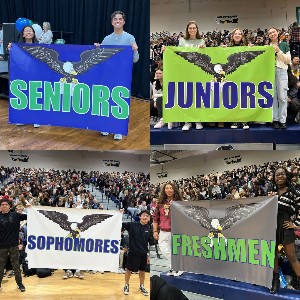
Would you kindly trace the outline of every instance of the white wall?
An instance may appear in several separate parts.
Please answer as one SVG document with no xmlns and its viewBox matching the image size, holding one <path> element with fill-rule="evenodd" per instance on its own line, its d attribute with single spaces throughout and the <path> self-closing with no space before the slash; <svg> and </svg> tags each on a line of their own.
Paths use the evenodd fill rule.
<svg viewBox="0 0 300 300">
<path fill-rule="evenodd" d="M 7 167 L 13 167 L 29 168 L 33 167 L 38 168 L 53 169 L 73 169 L 89 171 L 94 170 L 113 172 L 119 172 L 128 171 L 149 173 L 149 153 L 146 151 L 131 151 L 132 153 L 129 151 L 112 151 L 106 152 L 98 151 L 100 152 L 92 151 L 13 151 L 13 153 L 6 151 L 0 151 L 0 165 Z M 29 156 L 29 161 L 27 162 L 12 161 L 10 154 L 21 154 Z M 108 167 L 103 165 L 103 159 L 108 160 L 116 160 L 120 161 L 120 167 Z"/>
<path fill-rule="evenodd" d="M 208 174 L 212 172 L 223 172 L 221 171 L 236 169 L 242 167 L 256 164 L 257 165 L 266 163 L 266 162 L 292 159 L 300 157 L 300 151 L 288 151 L 218 151 L 209 152 L 205 154 L 187 157 L 188 158 L 179 159 L 163 165 L 163 170 L 168 172 L 168 177 L 164 178 L 158 178 L 156 173 L 161 172 L 161 165 L 152 166 L 150 170 L 152 184 L 159 183 L 182 178 L 186 178 L 200 174 Z M 229 165 L 225 164 L 224 158 L 239 155 L 242 157 L 241 163 Z"/>
<path fill-rule="evenodd" d="M 176 0 L 172 3 L 165 4 L 166 0 L 156 1 L 158 0 L 150 0 L 151 6 L 150 32 L 170 31 L 170 33 L 184 31 L 187 23 L 191 20 L 195 20 L 198 24 L 200 32 L 204 32 L 211 31 L 216 28 L 221 30 L 226 29 L 231 30 L 237 27 L 252 29 L 256 29 L 259 27 L 263 29 L 273 26 L 286 28 L 291 24 L 296 21 L 296 6 L 300 6 L 300 2 L 296 0 L 242 0 L 238 1 L 234 0 L 191 0 L 191 12 L 189 12 L 188 4 L 189 0 Z M 218 25 L 215 20 L 218 15 L 238 15 L 239 19 L 239 24 L 222 24 Z M 161 4 L 155 4 L 159 2 Z"/>
</svg>

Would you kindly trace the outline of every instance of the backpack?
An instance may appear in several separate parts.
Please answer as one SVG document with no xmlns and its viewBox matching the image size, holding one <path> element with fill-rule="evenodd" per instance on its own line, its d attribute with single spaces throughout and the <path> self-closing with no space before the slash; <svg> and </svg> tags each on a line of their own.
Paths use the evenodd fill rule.
<svg viewBox="0 0 300 300">
<path fill-rule="evenodd" d="M 38 268 L 37 267 L 36 272 L 37 277 L 42 278 L 44 278 L 52 275 L 52 269 L 44 268 Z"/>
</svg>

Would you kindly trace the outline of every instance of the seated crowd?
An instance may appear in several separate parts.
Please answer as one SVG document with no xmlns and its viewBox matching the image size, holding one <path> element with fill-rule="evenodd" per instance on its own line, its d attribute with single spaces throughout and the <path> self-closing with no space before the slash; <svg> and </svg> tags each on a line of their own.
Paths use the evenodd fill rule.
<svg viewBox="0 0 300 300">
<path fill-rule="evenodd" d="M 277 85 L 284 80 L 282 76 L 288 80 L 288 87 L 282 87 L 283 96 L 278 93 L 278 103 L 274 96 L 273 109 L 278 115 L 273 114 L 273 121 L 272 125 L 274 129 L 286 129 L 288 124 L 298 124 L 300 119 L 298 114 L 300 109 L 300 68 L 299 64 L 300 46 L 300 41 L 294 42 L 296 39 L 300 39 L 300 27 L 294 22 L 287 30 L 283 28 L 279 30 L 276 29 L 276 37 L 272 36 L 272 28 L 268 29 L 261 29 L 259 28 L 254 30 L 237 28 L 231 32 L 227 30 L 216 30 L 205 32 L 200 32 L 195 21 L 191 21 L 187 23 L 186 32 L 175 33 L 171 34 L 165 31 L 153 33 L 150 38 L 150 46 L 151 50 L 150 55 L 151 68 L 150 77 L 151 99 L 150 110 L 150 124 L 156 129 L 162 128 L 164 124 L 162 113 L 163 79 L 163 54 L 166 46 L 212 47 L 253 46 L 273 45 L 276 55 L 280 50 L 285 55 L 277 58 L 276 69 L 287 70 L 287 74 L 280 75 L 276 76 L 275 81 Z M 206 126 L 230 127 L 234 130 L 240 126 L 244 129 L 249 129 L 248 123 L 207 123 L 195 122 L 195 128 L 199 130 Z M 188 122 L 184 123 L 168 123 L 168 129 L 182 125 L 182 130 L 187 131 L 192 127 L 192 123 Z M 258 122 L 260 126 L 266 123 Z M 281 100 L 282 96 L 285 99 Z"/>
<path fill-rule="evenodd" d="M 300 189 L 300 179 L 299 175 L 300 165 L 300 159 L 296 159 L 279 162 L 269 162 L 262 165 L 253 165 L 228 171 L 212 173 L 206 175 L 202 174 L 196 175 L 189 178 L 183 178 L 171 181 L 179 188 L 184 201 L 209 200 L 220 200 L 224 199 L 231 200 L 250 197 L 265 196 L 273 192 L 275 188 L 274 179 L 275 170 L 279 167 L 284 167 L 291 173 L 291 180 L 296 186 L 296 188 Z M 162 183 L 150 185 L 153 202 L 157 201 Z"/>
</svg>

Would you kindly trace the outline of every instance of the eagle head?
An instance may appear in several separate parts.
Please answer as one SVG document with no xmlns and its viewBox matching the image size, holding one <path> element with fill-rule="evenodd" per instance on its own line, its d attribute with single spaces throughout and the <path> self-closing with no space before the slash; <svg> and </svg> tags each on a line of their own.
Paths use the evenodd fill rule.
<svg viewBox="0 0 300 300">
<path fill-rule="evenodd" d="M 214 71 L 218 74 L 222 74 L 222 72 L 224 72 L 221 65 L 220 64 L 216 64 L 214 67 Z"/>
<path fill-rule="evenodd" d="M 65 72 L 73 75 L 77 75 L 77 73 L 74 69 L 73 64 L 70 62 L 68 61 L 63 64 L 63 68 Z"/>
<path fill-rule="evenodd" d="M 212 219 L 211 224 L 211 225 L 214 229 L 218 229 L 218 228 L 220 225 L 219 220 L 217 219 Z"/>
</svg>

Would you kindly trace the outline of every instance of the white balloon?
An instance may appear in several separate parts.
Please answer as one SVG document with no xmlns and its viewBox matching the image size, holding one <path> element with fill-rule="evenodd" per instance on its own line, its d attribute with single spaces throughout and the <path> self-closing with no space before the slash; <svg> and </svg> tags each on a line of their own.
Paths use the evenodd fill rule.
<svg viewBox="0 0 300 300">
<path fill-rule="evenodd" d="M 43 31 L 40 25 L 38 24 L 33 24 L 32 26 L 35 32 L 36 38 L 38 38 L 42 35 Z"/>
</svg>

